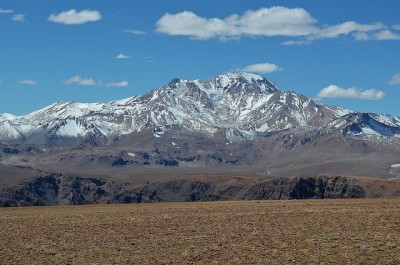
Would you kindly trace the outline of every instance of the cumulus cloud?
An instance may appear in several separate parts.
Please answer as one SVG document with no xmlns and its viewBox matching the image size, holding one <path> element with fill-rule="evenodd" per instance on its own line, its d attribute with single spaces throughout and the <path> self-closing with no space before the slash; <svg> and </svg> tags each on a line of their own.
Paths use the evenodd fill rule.
<svg viewBox="0 0 400 265">
<path fill-rule="evenodd" d="M 25 20 L 25 15 L 21 14 L 16 14 L 11 18 L 13 21 L 20 22 L 24 22 Z"/>
<path fill-rule="evenodd" d="M 272 37 L 279 36 L 304 38 L 301 40 L 290 40 L 282 43 L 285 45 L 291 45 L 308 44 L 317 39 L 334 38 L 349 35 L 352 33 L 364 33 L 375 32 L 387 28 L 382 23 L 362 24 L 352 21 L 348 21 L 335 25 L 320 26 L 315 18 L 303 8 L 290 8 L 279 6 L 274 6 L 269 8 L 264 7 L 257 10 L 248 10 L 243 15 L 233 14 L 225 18 L 210 18 L 202 17 L 190 11 L 186 11 L 174 14 L 166 13 L 156 22 L 156 32 L 163 33 L 169 35 L 175 35 L 188 36 L 193 39 L 204 40 L 215 38 L 222 40 L 235 39 L 245 36 L 258 37 L 256 36 Z"/>
<path fill-rule="evenodd" d="M 354 99 L 375 100 L 379 100 L 384 98 L 385 97 L 385 93 L 383 91 L 379 91 L 374 89 L 365 90 L 361 90 L 357 88 L 353 87 L 345 89 L 340 87 L 336 85 L 331 85 L 325 88 L 324 88 L 318 93 L 317 97 L 320 98 L 343 98 Z"/>
<path fill-rule="evenodd" d="M 396 24 L 398 25 L 393 25 L 392 28 L 396 30 L 400 30 L 400 24 Z"/>
<path fill-rule="evenodd" d="M 400 73 L 396 74 L 393 76 L 392 77 L 389 81 L 389 84 L 394 85 L 399 85 L 400 83 Z"/>
<path fill-rule="evenodd" d="M 127 59 L 131 57 L 122 53 L 120 54 L 119 54 L 114 58 L 117 59 Z"/>
<path fill-rule="evenodd" d="M 100 13 L 96 10 L 85 10 L 79 11 L 79 12 L 74 9 L 72 9 L 68 11 L 64 11 L 58 14 L 54 13 L 49 16 L 48 21 L 70 25 L 84 24 L 85 23 L 90 22 L 94 22 L 100 20 L 102 17 Z"/>
<path fill-rule="evenodd" d="M 147 33 L 144 31 L 142 31 L 134 29 L 127 29 L 122 31 L 124 32 L 136 35 L 144 35 Z"/>
<path fill-rule="evenodd" d="M 0 8 L 0 14 L 6 14 L 13 13 L 13 10 L 8 10 Z"/>
<path fill-rule="evenodd" d="M 201 17 L 194 13 L 189 11 L 185 11 L 177 14 L 171 14 L 167 13 L 157 21 L 156 26 L 158 32 L 170 35 L 185 35 L 196 39 L 205 40 L 211 38 L 233 38 L 245 35 L 252 36 L 306 36 L 318 30 L 314 25 L 316 21 L 307 11 L 301 8 L 272 7 L 270 8 L 262 8 L 256 11 L 250 10 L 245 12 L 242 16 L 235 14 L 223 19 L 217 18 L 207 18 Z"/>
<path fill-rule="evenodd" d="M 29 85 L 36 85 L 37 83 L 37 81 L 33 80 L 20 80 L 19 82 L 20 84 Z"/>
<path fill-rule="evenodd" d="M 102 81 L 95 81 L 94 79 L 90 78 L 82 78 L 79 76 L 75 76 L 63 81 L 64 84 L 72 85 L 70 84 L 85 86 L 91 86 L 110 87 L 124 87 L 128 86 L 128 81 L 115 82 L 111 82 L 107 83 Z"/>
<path fill-rule="evenodd" d="M 258 64 L 255 64 L 249 65 L 239 70 L 241 70 L 247 72 L 259 73 L 262 74 L 271 73 L 276 71 L 283 70 L 283 69 L 276 65 L 271 63 L 262 63 Z"/>
</svg>

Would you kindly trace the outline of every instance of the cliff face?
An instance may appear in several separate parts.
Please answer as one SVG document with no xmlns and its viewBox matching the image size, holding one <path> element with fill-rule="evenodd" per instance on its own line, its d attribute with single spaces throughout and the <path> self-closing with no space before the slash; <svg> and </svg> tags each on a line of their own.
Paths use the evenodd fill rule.
<svg viewBox="0 0 400 265">
<path fill-rule="evenodd" d="M 365 190 L 353 180 L 348 178 L 336 176 L 333 177 L 329 176 L 323 176 L 321 177 L 307 177 L 285 178 L 260 183 L 252 187 L 245 193 L 245 199 L 268 200 L 293 199 L 304 199 L 347 198 L 361 198 L 365 197 Z"/>
<path fill-rule="evenodd" d="M 173 201 L 207 201 L 230 200 L 267 200 L 349 198 L 400 196 L 400 182 L 380 180 L 373 185 L 361 183 L 356 179 L 337 176 L 319 176 L 283 178 L 268 180 L 234 177 L 187 177 L 169 181 L 148 183 L 139 187 L 128 184 L 124 184 L 92 178 L 87 178 L 58 174 L 43 176 L 10 188 L 5 189 L 0 192 L 0 206 L 26 206 L 94 204 L 105 203 L 135 203 Z M 386 187 L 390 187 L 391 193 L 383 192 Z M 374 188 L 379 185 L 379 190 Z"/>
<path fill-rule="evenodd" d="M 61 174 L 52 174 L 46 176 L 40 177 L 11 188 L 6 189 L 0 192 L 0 206 L 33 206 L 56 205 L 73 205 L 99 203 L 104 203 L 108 201 L 109 196 L 115 192 L 118 188 L 115 183 L 93 178 L 85 178 L 74 176 L 65 176 Z"/>
</svg>

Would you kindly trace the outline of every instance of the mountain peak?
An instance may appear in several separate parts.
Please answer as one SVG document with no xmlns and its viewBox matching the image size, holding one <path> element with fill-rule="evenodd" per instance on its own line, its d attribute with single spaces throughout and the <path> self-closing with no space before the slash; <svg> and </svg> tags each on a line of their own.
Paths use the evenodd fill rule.
<svg viewBox="0 0 400 265">
<path fill-rule="evenodd" d="M 256 94 L 273 93 L 279 90 L 276 85 L 265 78 L 259 75 L 243 72 L 238 72 L 236 73 L 228 73 L 224 74 L 205 80 L 178 80 L 182 83 L 199 85 L 207 90 L 223 92 L 225 94 Z"/>
<path fill-rule="evenodd" d="M 242 79 L 246 80 L 248 82 L 253 82 L 259 80 L 264 80 L 265 78 L 259 75 L 254 74 L 246 72 L 237 72 L 233 73 L 229 73 L 221 75 L 220 75 L 216 78 L 221 78 L 238 79 L 236 80 Z"/>
<path fill-rule="evenodd" d="M 175 78 L 171 80 L 168 85 L 170 87 L 176 87 L 176 84 L 180 83 L 182 81 L 178 78 Z"/>
<path fill-rule="evenodd" d="M 209 92 L 214 92 L 228 94 L 241 94 L 245 93 L 254 94 L 273 93 L 279 90 L 276 85 L 265 78 L 259 75 L 254 74 L 245 72 L 239 72 L 235 73 L 228 73 L 216 76 L 212 78 L 205 80 L 184 80 L 177 78 L 172 79 L 167 86 L 174 89 L 179 88 L 185 90 L 189 90 L 197 88 Z"/>
<path fill-rule="evenodd" d="M 239 72 L 235 73 L 229 73 L 210 79 L 218 82 L 226 89 L 231 90 L 234 92 L 240 92 L 239 87 L 248 92 L 255 93 L 272 93 L 278 91 L 278 89 L 275 84 L 271 82 L 265 78 L 259 75 L 254 74 L 245 72 Z"/>
</svg>

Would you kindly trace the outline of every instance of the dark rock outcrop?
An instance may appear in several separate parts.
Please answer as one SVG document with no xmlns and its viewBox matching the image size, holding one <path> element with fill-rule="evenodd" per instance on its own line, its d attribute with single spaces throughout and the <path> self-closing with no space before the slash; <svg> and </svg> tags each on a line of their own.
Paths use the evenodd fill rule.
<svg viewBox="0 0 400 265">
<path fill-rule="evenodd" d="M 361 198 L 366 196 L 365 190 L 353 179 L 336 176 L 302 177 L 286 178 L 267 180 L 254 179 L 250 181 L 237 177 L 210 177 L 206 178 L 196 177 L 187 177 L 174 180 L 149 183 L 139 186 L 133 186 L 127 183 L 123 184 L 94 178 L 86 178 L 57 174 L 46 175 L 21 184 L 15 187 L 6 189 L 0 192 L 0 206 L 26 206 L 86 204 L 111 203 L 135 203 L 169 201 L 209 201 L 232 200 L 269 200 L 292 199 L 315 199 L 338 198 Z"/>
<path fill-rule="evenodd" d="M 93 178 L 84 178 L 76 176 L 67 176 L 60 174 L 51 174 L 51 175 L 40 177 L 14 187 L 3 190 L 0 194 L 0 206 L 33 206 L 56 205 L 73 205 L 97 203 L 106 203 L 111 194 L 118 188 L 115 183 Z"/>
<path fill-rule="evenodd" d="M 353 180 L 348 178 L 336 176 L 321 176 L 319 177 L 306 177 L 284 178 L 263 182 L 253 186 L 246 193 L 244 199 L 269 200 L 292 199 L 314 199 L 337 198 L 361 198 L 365 197 L 365 190 Z"/>
</svg>

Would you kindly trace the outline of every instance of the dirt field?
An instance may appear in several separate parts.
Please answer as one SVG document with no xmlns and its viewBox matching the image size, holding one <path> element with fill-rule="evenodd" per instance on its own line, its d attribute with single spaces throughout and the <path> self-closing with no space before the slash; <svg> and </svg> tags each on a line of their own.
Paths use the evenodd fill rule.
<svg viewBox="0 0 400 265">
<path fill-rule="evenodd" d="M 400 264 L 400 199 L 360 199 L 354 200 L 256 201 L 197 203 L 175 203 L 54 207 L 8 208 L 0 208 L 0 264 Z"/>
</svg>

